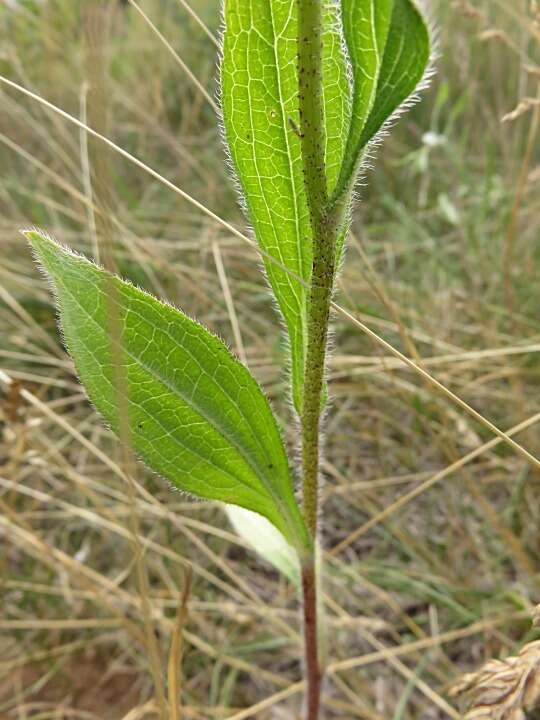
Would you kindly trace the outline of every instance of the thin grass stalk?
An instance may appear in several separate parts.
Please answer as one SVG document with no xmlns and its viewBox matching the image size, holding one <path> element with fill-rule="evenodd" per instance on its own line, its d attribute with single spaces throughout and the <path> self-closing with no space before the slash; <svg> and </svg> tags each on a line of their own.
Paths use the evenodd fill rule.
<svg viewBox="0 0 540 720">
<path fill-rule="evenodd" d="M 147 569 L 144 552 L 140 539 L 140 522 L 136 504 L 136 461 L 133 451 L 128 409 L 128 397 L 127 380 L 122 341 L 122 328 L 117 291 L 112 281 L 108 279 L 104 288 L 107 296 L 108 326 L 113 372 L 113 386 L 117 408 L 120 464 L 126 476 L 129 513 L 129 526 L 144 627 L 145 643 L 154 684 L 156 706 L 160 720 L 167 720 L 167 706 L 162 674 L 162 660 L 154 629 Z M 90 78 L 90 91 L 88 95 L 88 111 L 90 122 L 106 135 L 106 69 L 103 43 L 109 34 L 113 10 L 102 0 L 86 9 L 84 23 L 87 72 Z M 88 189 L 101 211 L 96 218 L 97 255 L 111 273 L 116 273 L 115 252 L 110 208 L 112 204 L 109 160 L 102 145 L 96 143 L 89 155 L 89 166 Z M 91 172 L 90 162 L 94 166 Z M 95 190 L 91 187 L 94 181 Z"/>
</svg>

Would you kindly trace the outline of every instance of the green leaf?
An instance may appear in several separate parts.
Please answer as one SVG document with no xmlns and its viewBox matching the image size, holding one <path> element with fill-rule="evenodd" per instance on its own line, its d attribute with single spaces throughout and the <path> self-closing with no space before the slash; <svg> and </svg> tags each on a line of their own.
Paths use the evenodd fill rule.
<svg viewBox="0 0 540 720">
<path fill-rule="evenodd" d="M 423 77 L 430 59 L 430 38 L 426 22 L 412 0 L 341 0 L 343 28 L 352 69 L 353 81 L 352 115 L 342 169 L 334 194 L 335 199 L 341 197 L 353 185 L 364 149 L 382 127 L 414 92 Z"/>
<path fill-rule="evenodd" d="M 232 161 L 242 192 L 249 220 L 263 252 L 307 283 L 310 279 L 312 260 L 312 236 L 305 194 L 299 132 L 297 50 L 297 3 L 293 0 L 225 0 L 224 9 L 225 26 L 221 72 L 221 95 L 224 129 Z M 333 191 L 341 165 L 349 122 L 349 86 L 335 6 L 328 2 L 324 17 L 325 25 L 323 59 L 323 94 L 325 105 L 326 158 L 328 169 L 328 190 Z M 287 328 L 291 355 L 292 397 L 298 412 L 302 405 L 308 294 L 305 286 L 265 256 L 265 270 Z"/>
<path fill-rule="evenodd" d="M 40 232 L 30 231 L 25 234 L 33 247 L 37 258 L 51 278 L 55 289 L 65 342 L 91 400 L 116 432 L 120 429 L 118 405 L 119 389 L 125 394 L 121 406 L 125 409 L 132 447 L 150 467 L 181 489 L 202 498 L 218 500 L 239 505 L 266 517 L 297 550 L 309 546 L 309 539 L 295 499 L 288 461 L 277 424 L 265 396 L 247 369 L 234 357 L 220 340 L 186 315 L 62 247 Z M 112 346 L 110 329 L 118 326 L 117 344 Z"/>
<path fill-rule="evenodd" d="M 274 526 L 256 514 L 237 506 L 227 504 L 226 509 L 227 515 L 237 534 L 250 545 L 253 550 L 266 560 L 290 580 L 295 586 L 300 587 L 300 568 L 298 556 L 292 547 L 286 541 L 282 534 L 278 532 Z"/>
<path fill-rule="evenodd" d="M 430 60 L 431 48 L 429 30 L 423 17 L 412 0 L 395 0 L 391 23 L 386 43 L 374 104 L 364 128 L 361 143 L 364 147 L 381 128 L 388 118 L 413 94 L 423 77 Z"/>
<path fill-rule="evenodd" d="M 346 190 L 348 180 L 354 175 L 362 145 L 362 136 L 365 125 L 375 100 L 381 67 L 393 10 L 394 0 L 341 0 L 343 29 L 353 74 L 353 91 L 351 120 L 347 142 L 347 148 L 340 177 L 339 187 Z"/>
</svg>

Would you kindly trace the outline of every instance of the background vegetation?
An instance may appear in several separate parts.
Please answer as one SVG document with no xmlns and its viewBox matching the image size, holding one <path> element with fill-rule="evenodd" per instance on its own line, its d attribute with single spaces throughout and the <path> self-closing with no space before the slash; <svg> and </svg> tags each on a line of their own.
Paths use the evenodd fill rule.
<svg viewBox="0 0 540 720">
<path fill-rule="evenodd" d="M 219 505 L 190 501 L 139 466 L 130 492 L 115 443 L 83 395 L 57 333 L 50 296 L 18 231 L 34 223 L 81 252 L 94 253 L 97 236 L 127 278 L 176 304 L 227 339 L 262 382 L 284 421 L 290 413 L 282 374 L 283 349 L 274 312 L 253 249 L 218 222 L 73 124 L 6 85 L 0 86 L 0 586 L 0 718 L 150 718 L 162 707 L 160 668 L 180 663 L 183 718 L 284 720 L 299 717 L 298 611 L 292 587 L 236 540 Z M 332 409 L 327 420 L 324 507 L 330 674 L 325 695 L 326 717 L 407 720 L 461 717 L 447 690 L 461 673 L 477 666 L 486 658 L 510 654 L 531 638 L 530 609 L 539 600 L 540 480 L 538 469 L 491 434 L 343 318 L 337 316 L 331 372 Z M 540 8 L 535 0 L 432 0 L 439 37 L 438 73 L 429 92 L 386 140 L 361 190 L 338 301 L 385 339 L 413 358 L 503 430 L 530 421 L 515 439 L 538 457 L 540 380 L 540 142 Z M 219 3 L 193 0 L 190 6 L 210 29 L 208 35 L 179 0 L 144 0 L 140 5 L 176 50 L 176 59 L 132 5 L 102 14 L 102 0 L 30 0 L 0 6 L 0 72 L 91 125 L 241 231 L 246 229 L 226 167 L 214 109 Z M 188 565 L 193 571 L 187 620 L 179 599 L 188 587 Z M 176 627 L 184 627 L 184 648 L 173 642 Z"/>
</svg>

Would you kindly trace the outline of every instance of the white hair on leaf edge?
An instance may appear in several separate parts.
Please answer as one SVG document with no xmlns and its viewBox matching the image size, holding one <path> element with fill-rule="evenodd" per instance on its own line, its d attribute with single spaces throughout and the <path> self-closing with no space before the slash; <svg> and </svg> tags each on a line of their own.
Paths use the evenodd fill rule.
<svg viewBox="0 0 540 720">
<path fill-rule="evenodd" d="M 360 198 L 359 188 L 367 185 L 366 175 L 373 168 L 373 164 L 377 151 L 398 121 L 413 107 L 420 102 L 422 93 L 429 87 L 436 72 L 436 61 L 439 57 L 438 46 L 438 31 L 431 12 L 431 3 L 427 0 L 410 0 L 420 14 L 427 28 L 430 48 L 429 58 L 422 76 L 411 93 L 406 97 L 384 122 L 376 133 L 368 142 L 364 149 L 353 184 L 352 194 L 353 206 Z"/>
</svg>

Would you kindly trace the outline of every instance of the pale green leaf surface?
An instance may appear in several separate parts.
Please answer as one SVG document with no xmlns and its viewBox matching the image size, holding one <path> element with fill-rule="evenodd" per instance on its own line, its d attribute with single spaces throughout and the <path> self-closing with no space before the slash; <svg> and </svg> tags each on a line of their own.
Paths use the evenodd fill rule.
<svg viewBox="0 0 540 720">
<path fill-rule="evenodd" d="M 430 60 L 431 48 L 429 31 L 425 20 L 412 0 L 395 0 L 392 18 L 384 53 L 375 100 L 363 132 L 361 144 L 365 146 L 381 128 L 386 121 L 414 92 L 423 77 Z"/>
<path fill-rule="evenodd" d="M 253 550 L 266 560 L 296 585 L 300 586 L 300 568 L 298 556 L 294 550 L 287 542 L 282 534 L 278 532 L 274 526 L 265 519 L 254 513 L 243 508 L 233 505 L 226 505 L 227 515 L 236 533 L 251 546 Z"/>
<path fill-rule="evenodd" d="M 353 91 L 351 119 L 343 165 L 341 171 L 339 187 L 345 190 L 349 181 L 354 175 L 362 147 L 362 136 L 366 122 L 374 103 L 394 5 L 394 0 L 341 0 L 343 30 L 353 74 Z"/>
<path fill-rule="evenodd" d="M 225 26 L 221 72 L 221 97 L 225 135 L 250 222 L 261 248 L 280 264 L 307 283 L 310 279 L 312 259 L 312 236 L 304 186 L 299 134 L 297 47 L 297 4 L 291 0 L 225 0 L 224 11 Z M 349 112 L 349 86 L 334 8 L 330 4 L 325 13 L 325 32 L 323 58 L 323 94 L 326 104 L 325 115 L 326 155 L 329 167 L 328 181 L 330 191 L 337 180 L 347 133 Z M 292 394 L 295 406 L 299 411 L 302 403 L 308 293 L 304 285 L 266 257 L 265 270 L 287 327 L 291 357 Z"/>
<path fill-rule="evenodd" d="M 200 497 L 236 504 L 263 515 L 297 548 L 307 546 L 307 534 L 296 502 L 287 458 L 278 427 L 267 400 L 249 372 L 213 334 L 179 311 L 101 269 L 84 258 L 75 255 L 38 231 L 26 233 L 39 261 L 52 279 L 56 294 L 65 341 L 89 397 L 113 429 L 118 432 L 118 390 L 123 389 L 132 446 L 149 466 L 179 488 Z M 112 352 L 110 333 L 112 315 L 118 319 L 120 350 Z"/>
<path fill-rule="evenodd" d="M 345 154 L 352 108 L 351 103 L 351 92 L 347 61 L 343 52 L 342 36 L 337 8 L 332 1 L 325 4 L 323 20 L 325 29 L 322 58 L 323 90 L 326 138 L 325 155 L 325 161 L 328 195 L 332 194 L 337 183 Z"/>
<path fill-rule="evenodd" d="M 252 549 L 291 581 L 297 589 L 301 591 L 301 566 L 297 555 L 281 534 L 267 521 L 254 513 L 234 505 L 227 505 L 225 509 L 232 526 L 241 539 L 245 540 Z M 324 573 L 323 552 L 318 542 L 315 549 L 317 589 L 317 619 L 319 630 L 319 651 L 322 658 L 326 657 L 328 633 L 324 600 Z"/>
<path fill-rule="evenodd" d="M 334 195 L 338 199 L 354 182 L 358 166 L 367 145 L 392 115 L 414 92 L 423 77 L 430 58 L 430 38 L 426 22 L 412 0 L 341 0 L 344 32 L 353 74 L 353 109 L 344 161 Z"/>
</svg>

